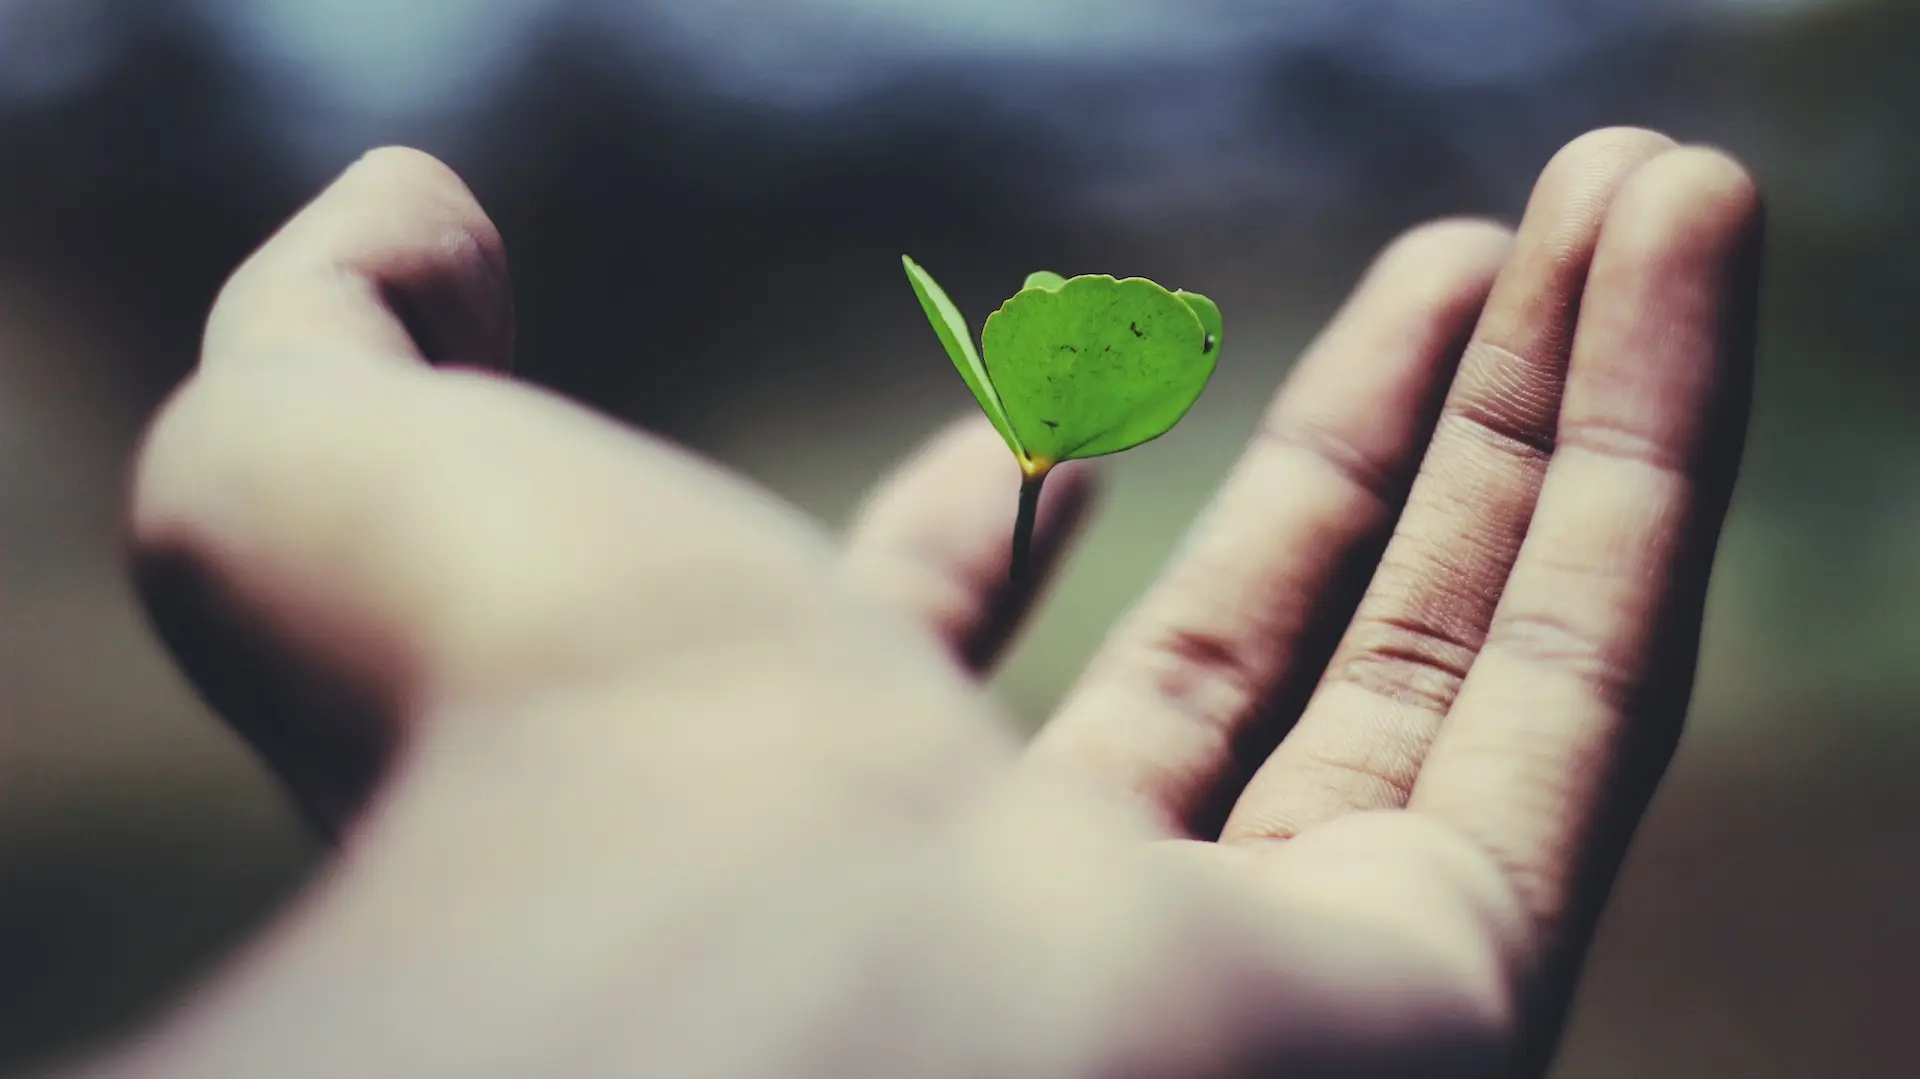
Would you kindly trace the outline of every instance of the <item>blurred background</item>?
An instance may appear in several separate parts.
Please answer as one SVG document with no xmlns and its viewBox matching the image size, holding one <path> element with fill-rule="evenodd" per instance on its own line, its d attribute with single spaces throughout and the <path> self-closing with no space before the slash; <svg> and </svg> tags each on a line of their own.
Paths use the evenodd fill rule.
<svg viewBox="0 0 1920 1079">
<path fill-rule="evenodd" d="M 1889 1077 L 1914 1075 L 1913 1004 L 1920 990 L 1920 362 L 1920 4 L 1885 0 L 437 0 L 0 0 L 0 915 L 0 1076 L 128 1029 L 228 952 L 297 888 L 318 853 L 264 774 L 174 675 L 141 623 L 116 556 L 116 513 L 123 468 L 144 418 L 191 364 L 202 317 L 223 276 L 286 215 L 367 147 L 404 141 L 436 152 L 462 172 L 501 226 L 515 265 L 522 373 L 721 458 L 838 525 L 868 482 L 935 424 L 971 406 L 899 273 L 902 251 L 926 263 L 977 322 L 1033 268 L 1137 274 L 1211 293 L 1228 313 L 1234 343 L 1212 389 L 1173 436 L 1111 462 L 1111 497 L 1048 609 L 1000 680 L 1011 709 L 1035 722 L 1146 581 L 1238 450 L 1268 393 L 1380 243 L 1439 213 L 1517 215 L 1533 177 L 1558 145 L 1592 126 L 1633 121 L 1732 148 L 1759 172 L 1774 211 L 1753 449 L 1718 574 L 1693 725 L 1620 887 L 1581 995 L 1561 1077 Z"/>
</svg>

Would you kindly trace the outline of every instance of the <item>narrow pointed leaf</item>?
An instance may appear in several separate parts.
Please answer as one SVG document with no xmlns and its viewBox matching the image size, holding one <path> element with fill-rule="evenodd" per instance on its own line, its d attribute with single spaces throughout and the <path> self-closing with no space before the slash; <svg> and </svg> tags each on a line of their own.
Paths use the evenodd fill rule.
<svg viewBox="0 0 1920 1079">
<path fill-rule="evenodd" d="M 986 368 L 974 347 L 965 318 L 933 278 L 909 257 L 902 255 L 903 265 L 922 307 L 951 360 L 986 415 L 1017 457 L 1024 462 L 1028 455 L 1011 424 Z"/>
</svg>

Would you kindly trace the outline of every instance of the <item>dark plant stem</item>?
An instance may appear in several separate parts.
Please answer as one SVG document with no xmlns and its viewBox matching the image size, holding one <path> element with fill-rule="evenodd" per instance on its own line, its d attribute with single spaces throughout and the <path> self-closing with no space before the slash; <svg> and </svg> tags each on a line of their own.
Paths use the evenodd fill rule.
<svg viewBox="0 0 1920 1079">
<path fill-rule="evenodd" d="M 1025 586 L 1032 577 L 1031 555 L 1031 542 L 1037 516 L 1037 511 L 1042 489 L 1047 473 L 1041 472 L 1024 476 L 1020 489 L 1018 508 L 1013 534 L 1010 567 L 1010 582 L 1017 586 Z"/>
</svg>

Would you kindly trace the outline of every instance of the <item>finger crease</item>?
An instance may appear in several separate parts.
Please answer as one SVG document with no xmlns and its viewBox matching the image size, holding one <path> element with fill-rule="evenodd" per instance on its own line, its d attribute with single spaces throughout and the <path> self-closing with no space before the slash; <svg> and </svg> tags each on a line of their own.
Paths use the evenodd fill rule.
<svg viewBox="0 0 1920 1079">
<path fill-rule="evenodd" d="M 1573 676 L 1596 698 L 1614 710 L 1630 709 L 1636 690 L 1635 680 L 1626 675 L 1630 665 L 1600 638 L 1565 617 L 1543 611 L 1507 614 L 1496 620 L 1490 630 L 1486 645 L 1520 661 L 1535 664 Z"/>
<path fill-rule="evenodd" d="M 933 628 L 950 646 L 963 653 L 970 651 L 980 608 L 965 574 L 944 551 L 935 550 L 922 537 L 914 536 L 891 543 L 876 543 L 847 562 L 857 567 L 864 563 L 868 576 L 876 577 Z"/>
<path fill-rule="evenodd" d="M 1281 417 L 1273 417 L 1263 422 L 1256 434 L 1256 440 L 1277 447 L 1301 451 L 1320 462 L 1346 482 L 1376 502 L 1389 508 L 1398 506 L 1405 496 L 1408 485 L 1408 477 L 1360 449 L 1350 440 L 1320 425 Z"/>
<path fill-rule="evenodd" d="M 1561 432 L 1560 445 L 1564 448 L 1576 450 L 1609 460 L 1641 464 L 1660 472 L 1683 475 L 1688 473 L 1686 456 L 1669 442 L 1611 421 L 1589 418 L 1568 426 Z"/>
<path fill-rule="evenodd" d="M 1356 627 L 1354 639 L 1361 642 L 1350 657 L 1336 663 L 1328 678 L 1345 682 L 1386 698 L 1444 714 L 1451 706 L 1478 651 L 1478 645 L 1417 620 L 1390 616 L 1370 619 Z"/>
<path fill-rule="evenodd" d="M 1259 665 L 1227 635 L 1205 630 L 1174 628 L 1156 637 L 1146 650 L 1162 661 L 1151 665 L 1153 693 L 1183 715 L 1205 727 L 1227 732 L 1254 703 L 1263 675 Z"/>
<path fill-rule="evenodd" d="M 1322 774 L 1317 782 L 1325 790 L 1342 798 L 1355 808 L 1404 807 L 1411 796 L 1415 779 L 1415 769 L 1408 768 L 1404 760 L 1388 762 L 1369 755 L 1368 759 L 1356 760 L 1330 753 L 1312 752 L 1307 755 L 1307 766 Z M 1372 788 L 1368 791 L 1356 790 L 1356 784 L 1362 788 Z"/>
<path fill-rule="evenodd" d="M 1442 418 L 1461 422 L 1480 431 L 1491 442 L 1522 459 L 1545 462 L 1556 448 L 1555 422 L 1559 397 L 1553 388 L 1513 387 L 1514 382 L 1532 382 L 1543 366 L 1497 344 L 1481 340 L 1474 347 L 1488 356 L 1498 374 L 1488 374 L 1487 379 L 1509 389 L 1504 393 L 1483 393 L 1448 400 Z"/>
</svg>

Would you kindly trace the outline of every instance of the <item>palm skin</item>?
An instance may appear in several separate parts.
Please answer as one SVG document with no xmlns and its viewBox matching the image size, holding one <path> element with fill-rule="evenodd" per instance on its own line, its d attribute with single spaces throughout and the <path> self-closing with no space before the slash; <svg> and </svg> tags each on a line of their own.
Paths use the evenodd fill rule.
<svg viewBox="0 0 1920 1079">
<path fill-rule="evenodd" d="M 1735 477 L 1750 378 L 1760 212 L 1752 183 L 1731 159 L 1638 130 L 1608 130 L 1576 140 L 1547 167 L 1517 234 L 1480 221 L 1429 225 L 1393 245 L 1291 376 L 1211 510 L 1030 747 L 1016 745 L 977 686 L 1032 594 L 1008 583 L 1006 451 L 984 420 L 956 425 L 881 487 L 843 544 L 715 467 L 498 374 L 512 352 L 511 301 L 499 238 L 455 176 L 406 150 L 369 154 L 237 273 L 210 319 L 200 369 L 157 419 L 136 467 L 129 527 L 136 571 L 158 629 L 210 700 L 258 749 L 341 851 L 325 875 L 265 938 L 172 1018 L 92 1068 L 115 1077 L 257 1075 L 1530 1075 L 1543 1071 L 1610 879 L 1681 729 L 1713 547 Z M 1092 473 L 1067 467 L 1050 482 L 1034 550 L 1042 566 L 1057 558 L 1093 484 Z"/>
</svg>

